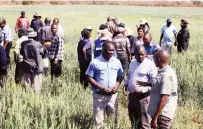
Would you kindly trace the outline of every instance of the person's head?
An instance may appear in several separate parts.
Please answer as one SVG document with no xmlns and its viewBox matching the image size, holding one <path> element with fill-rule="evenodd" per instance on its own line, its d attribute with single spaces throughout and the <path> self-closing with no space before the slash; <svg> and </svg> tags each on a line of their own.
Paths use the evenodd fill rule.
<svg viewBox="0 0 203 129">
<path fill-rule="evenodd" d="M 113 56 L 114 50 L 114 44 L 110 41 L 104 41 L 103 45 L 102 46 L 102 54 L 105 59 L 108 60 Z"/>
<path fill-rule="evenodd" d="M 137 29 L 138 37 L 142 38 L 144 35 L 144 29 L 142 27 L 138 27 Z"/>
<path fill-rule="evenodd" d="M 167 52 L 161 49 L 157 51 L 156 51 L 154 55 L 154 61 L 156 66 L 160 68 L 162 68 L 168 65 L 169 56 Z"/>
<path fill-rule="evenodd" d="M 33 28 L 28 28 L 27 31 L 27 37 L 30 39 L 34 39 L 35 40 L 37 35 L 37 31 L 36 33 Z"/>
<path fill-rule="evenodd" d="M 6 20 L 1 18 L 0 19 L 0 27 L 3 29 L 6 25 Z"/>
<path fill-rule="evenodd" d="M 44 19 L 46 20 L 44 21 L 45 25 L 50 25 L 51 21 L 52 20 L 48 17 Z"/>
<path fill-rule="evenodd" d="M 18 29 L 18 37 L 21 38 L 22 36 L 26 36 L 27 34 L 27 28 L 22 27 Z"/>
<path fill-rule="evenodd" d="M 181 26 L 181 28 L 186 28 L 188 24 L 189 24 L 186 20 L 182 19 L 180 24 Z"/>
<path fill-rule="evenodd" d="M 125 28 L 125 23 L 121 23 L 120 22 L 119 27 L 121 27 Z"/>
<path fill-rule="evenodd" d="M 90 31 L 86 29 L 87 30 L 83 30 L 82 33 L 84 39 L 89 39 L 91 36 L 91 32 Z"/>
<path fill-rule="evenodd" d="M 35 19 L 41 19 L 41 16 L 36 13 L 33 15 L 34 20 Z"/>
<path fill-rule="evenodd" d="M 21 11 L 21 17 L 24 18 L 25 16 L 25 11 Z"/>
<path fill-rule="evenodd" d="M 144 45 L 149 45 L 151 43 L 152 39 L 152 37 L 150 33 L 149 32 L 145 32 L 144 35 L 143 39 Z"/>
<path fill-rule="evenodd" d="M 57 35 L 56 34 L 58 30 L 58 25 L 55 23 L 54 22 L 51 26 L 51 31 L 53 35 Z"/>
<path fill-rule="evenodd" d="M 54 18 L 53 21 L 53 23 L 57 24 L 58 26 L 59 22 L 59 18 Z"/>
<path fill-rule="evenodd" d="M 108 16 L 107 18 L 107 22 L 109 22 L 113 20 L 112 16 Z"/>
<path fill-rule="evenodd" d="M 166 22 L 168 27 L 170 27 L 172 23 L 172 21 L 169 17 Z"/>
<path fill-rule="evenodd" d="M 119 19 L 117 18 L 113 18 L 115 19 L 112 19 L 114 24 L 117 25 L 119 25 Z"/>
<path fill-rule="evenodd" d="M 137 61 L 137 62 L 142 63 L 146 55 L 145 48 L 143 45 L 140 45 L 136 47 L 135 56 L 135 57 Z"/>
<path fill-rule="evenodd" d="M 107 25 L 103 24 L 102 23 L 99 27 L 99 30 L 103 30 L 108 28 Z"/>
</svg>

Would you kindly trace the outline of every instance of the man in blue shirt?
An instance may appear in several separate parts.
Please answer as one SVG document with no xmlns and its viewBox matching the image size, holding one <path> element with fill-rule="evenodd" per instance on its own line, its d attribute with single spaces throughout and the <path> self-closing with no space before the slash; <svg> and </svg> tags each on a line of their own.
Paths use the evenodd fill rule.
<svg viewBox="0 0 203 129">
<path fill-rule="evenodd" d="M 83 30 L 83 39 L 79 41 L 77 49 L 78 57 L 79 64 L 80 70 L 80 82 L 82 85 L 83 83 L 85 90 L 88 86 L 87 75 L 86 77 L 85 73 L 91 61 L 92 51 L 90 39 L 89 39 L 91 35 L 90 36 L 91 32 L 88 30 Z"/>
<path fill-rule="evenodd" d="M 113 42 L 105 41 L 102 47 L 103 50 L 102 55 L 94 59 L 90 64 L 86 72 L 86 74 L 88 77 L 88 79 L 92 86 L 93 96 L 93 105 L 94 119 L 96 126 L 97 129 L 103 128 L 104 114 L 107 114 L 107 117 L 113 117 L 115 124 L 117 124 L 118 116 L 118 106 L 117 97 L 118 93 L 117 92 L 118 88 L 120 85 L 123 75 L 123 70 L 120 61 L 113 56 L 114 50 L 114 46 Z"/>
<path fill-rule="evenodd" d="M 6 53 L 4 48 L 1 44 L 0 46 L 0 87 L 3 87 L 4 85 L 4 84 L 6 77 L 5 76 L 7 72 L 7 62 Z M 2 37 L 0 33 L 0 42 L 2 42 Z"/>
</svg>

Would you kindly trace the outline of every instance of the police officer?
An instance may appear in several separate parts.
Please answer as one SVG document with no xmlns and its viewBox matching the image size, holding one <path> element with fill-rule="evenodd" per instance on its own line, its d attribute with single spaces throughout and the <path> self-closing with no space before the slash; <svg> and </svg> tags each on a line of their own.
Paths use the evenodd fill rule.
<svg viewBox="0 0 203 129">
<path fill-rule="evenodd" d="M 186 20 L 182 19 L 180 25 L 181 25 L 181 29 L 178 33 L 177 38 L 177 44 L 176 42 L 177 47 L 177 51 L 181 53 L 183 50 L 186 51 L 187 51 L 189 43 L 190 35 L 189 31 L 187 27 L 188 23 L 189 24 Z"/>
</svg>

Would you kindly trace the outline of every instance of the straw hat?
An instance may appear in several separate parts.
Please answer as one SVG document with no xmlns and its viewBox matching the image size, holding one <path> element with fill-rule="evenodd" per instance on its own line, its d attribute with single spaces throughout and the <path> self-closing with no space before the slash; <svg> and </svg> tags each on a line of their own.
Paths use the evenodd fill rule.
<svg viewBox="0 0 203 129">
<path fill-rule="evenodd" d="M 108 29 L 103 29 L 105 30 L 98 30 L 97 32 L 99 35 L 99 39 L 102 40 L 108 40 L 112 39 L 112 35 L 113 37 L 112 33 L 109 32 Z"/>
<path fill-rule="evenodd" d="M 144 19 L 140 19 L 140 20 L 139 24 L 142 25 L 146 24 L 147 22 L 148 21 Z"/>
</svg>

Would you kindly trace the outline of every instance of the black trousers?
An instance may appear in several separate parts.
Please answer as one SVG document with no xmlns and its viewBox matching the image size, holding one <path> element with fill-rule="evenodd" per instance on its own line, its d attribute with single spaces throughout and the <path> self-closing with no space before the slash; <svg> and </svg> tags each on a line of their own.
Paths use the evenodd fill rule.
<svg viewBox="0 0 203 129">
<path fill-rule="evenodd" d="M 58 60 L 56 65 L 55 63 L 54 65 L 54 59 L 53 59 L 50 61 L 51 65 L 51 78 L 53 81 L 53 77 L 59 77 L 61 75 L 62 71 L 62 66 L 61 63 L 62 65 L 62 60 Z"/>
<path fill-rule="evenodd" d="M 80 73 L 80 83 L 84 85 L 84 89 L 86 89 L 88 86 L 88 81 L 87 77 L 85 73 L 91 61 L 92 60 L 86 60 L 84 61 L 79 61 Z"/>
<path fill-rule="evenodd" d="M 187 51 L 188 49 L 188 43 L 184 43 L 186 44 L 178 44 L 177 46 L 177 50 L 180 54 L 182 51 Z"/>
<path fill-rule="evenodd" d="M 6 53 L 7 61 L 7 65 L 10 65 L 10 50 L 12 46 L 12 42 L 9 42 L 6 47 L 5 49 Z"/>
<path fill-rule="evenodd" d="M 22 62 L 16 62 L 15 76 L 15 83 L 17 84 L 21 83 L 24 76 L 23 68 L 22 64 L 24 63 Z"/>
</svg>

